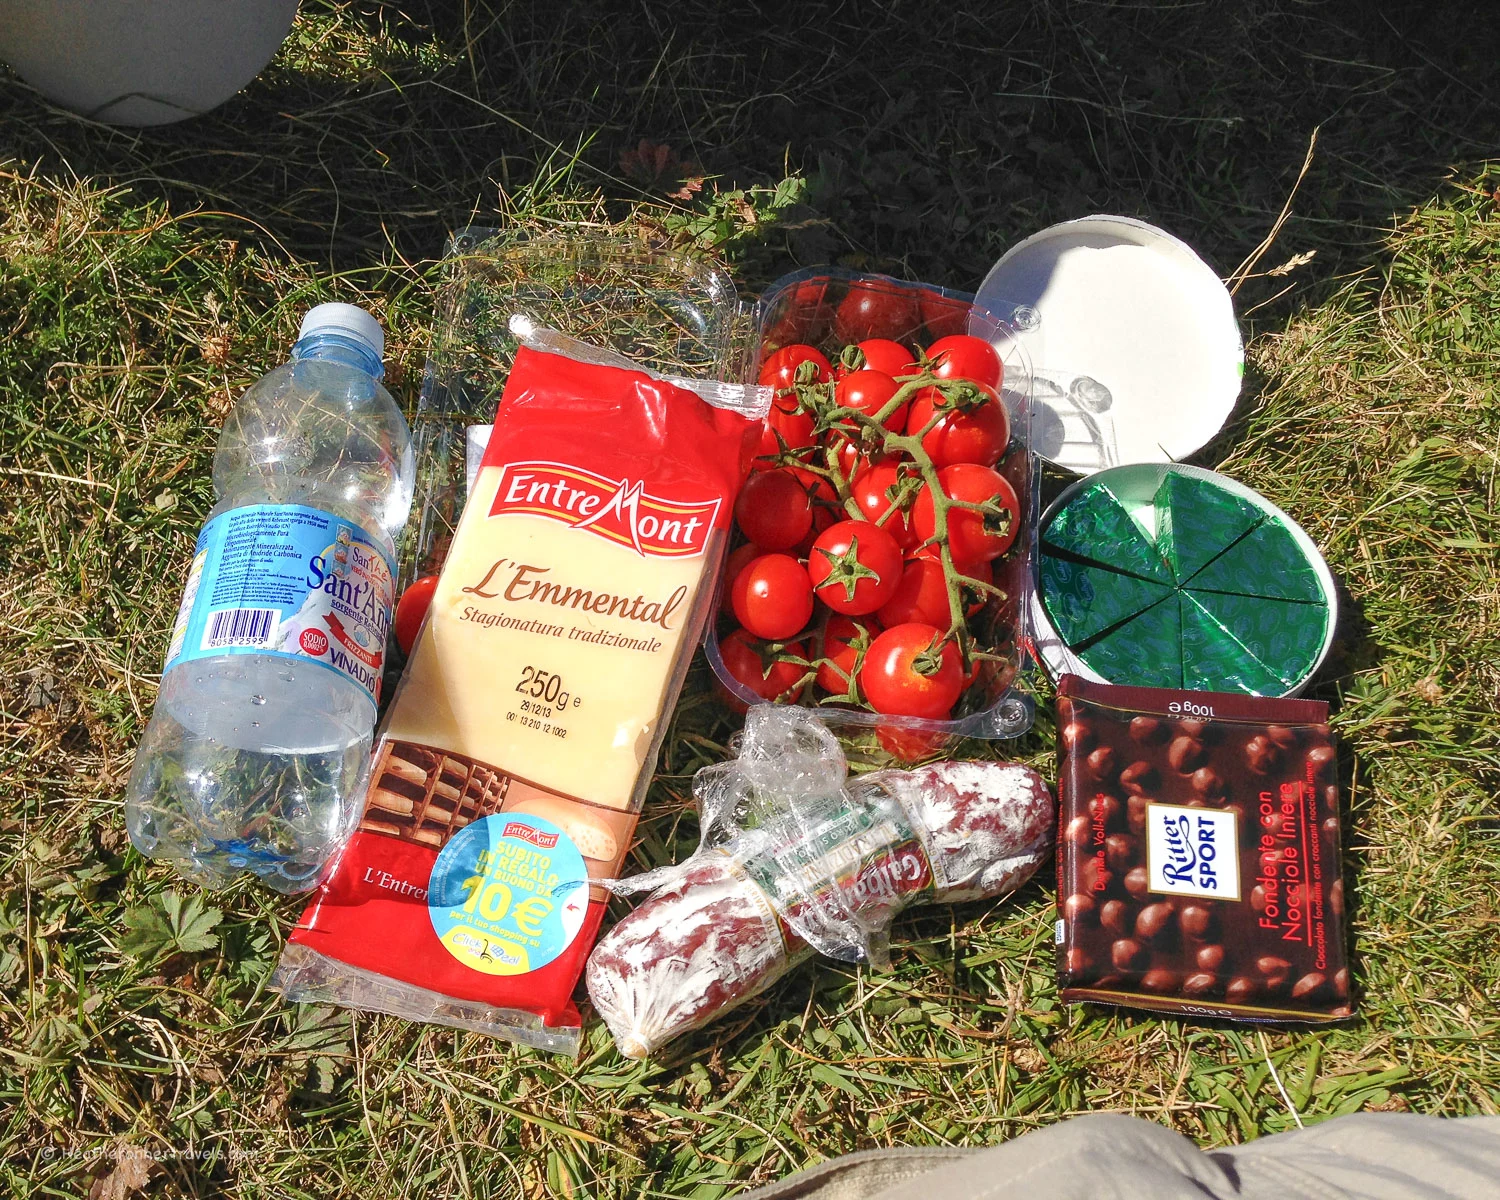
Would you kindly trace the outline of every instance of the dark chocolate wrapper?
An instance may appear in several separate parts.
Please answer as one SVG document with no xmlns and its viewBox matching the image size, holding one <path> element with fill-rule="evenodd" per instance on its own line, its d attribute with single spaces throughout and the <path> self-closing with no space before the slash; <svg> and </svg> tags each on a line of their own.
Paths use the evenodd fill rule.
<svg viewBox="0 0 1500 1200">
<path fill-rule="evenodd" d="M 1057 965 L 1065 1002 L 1101 1002 L 1190 1015 L 1246 1020 L 1323 1022 L 1352 1014 L 1345 944 L 1335 747 L 1324 702 L 1104 685 L 1066 674 L 1059 683 L 1059 801 Z"/>
</svg>

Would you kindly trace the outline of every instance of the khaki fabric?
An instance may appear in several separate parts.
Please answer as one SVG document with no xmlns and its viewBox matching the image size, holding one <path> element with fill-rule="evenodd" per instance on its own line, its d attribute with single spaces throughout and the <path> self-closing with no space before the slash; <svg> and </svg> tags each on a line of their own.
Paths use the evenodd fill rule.
<svg viewBox="0 0 1500 1200">
<path fill-rule="evenodd" d="M 865 1200 L 897 1187 L 907 1181 L 929 1175 L 939 1168 L 987 1152 L 982 1150 L 910 1148 L 897 1148 L 853 1153 L 834 1159 L 784 1180 L 738 1196 L 736 1200 Z M 924 1190 L 923 1200 L 932 1200 Z"/>
<path fill-rule="evenodd" d="M 836 1159 L 777 1183 L 740 1195 L 739 1200 L 1057 1200 L 1500 1200 L 1500 1117 L 1451 1119 L 1397 1114 L 1359 1114 L 1207 1153 L 1178 1133 L 1142 1119 L 1102 1113 L 1074 1119 L 988 1149 L 869 1151 Z"/>
</svg>

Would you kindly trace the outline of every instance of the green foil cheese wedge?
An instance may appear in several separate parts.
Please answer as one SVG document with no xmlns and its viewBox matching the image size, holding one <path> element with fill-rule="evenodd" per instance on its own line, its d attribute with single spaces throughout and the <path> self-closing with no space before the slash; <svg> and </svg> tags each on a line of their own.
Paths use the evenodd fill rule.
<svg viewBox="0 0 1500 1200">
<path fill-rule="evenodd" d="M 1197 591 L 1211 591 L 1272 599 L 1327 604 L 1321 582 L 1303 550 L 1287 527 L 1273 517 L 1258 525 L 1187 580 L 1186 585 Z"/>
<path fill-rule="evenodd" d="M 1182 686 L 1186 689 L 1219 692 L 1233 692 L 1266 696 L 1280 696 L 1287 690 L 1284 681 L 1256 658 L 1187 592 L 1180 592 L 1177 597 L 1180 605 Z"/>
<path fill-rule="evenodd" d="M 1148 608 L 1171 592 L 1168 584 L 1139 578 L 1101 567 L 1044 554 L 1041 559 L 1039 571 L 1043 603 L 1059 634 L 1070 645 L 1077 646 Z"/>
<path fill-rule="evenodd" d="M 1154 503 L 1157 519 L 1157 549 L 1171 566 L 1177 583 L 1184 582 L 1251 530 L 1268 519 L 1267 514 L 1214 481 L 1175 470 L 1169 470 L 1156 492 Z"/>
<path fill-rule="evenodd" d="M 1168 593 L 1164 598 L 1126 622 L 1109 631 L 1078 653 L 1088 666 L 1105 680 L 1133 685 L 1179 689 L 1184 685 L 1180 652 L 1181 636 L 1179 602 L 1176 593 Z"/>
<path fill-rule="evenodd" d="M 1055 515 L 1042 535 L 1043 549 L 1054 548 L 1080 560 L 1169 585 L 1174 582 L 1171 572 L 1150 539 L 1106 486 L 1095 483 L 1085 487 Z"/>
<path fill-rule="evenodd" d="M 1323 648 L 1329 615 L 1325 605 L 1189 590 L 1194 602 L 1233 636 L 1242 647 L 1289 688 L 1300 683 L 1316 665 Z"/>
</svg>

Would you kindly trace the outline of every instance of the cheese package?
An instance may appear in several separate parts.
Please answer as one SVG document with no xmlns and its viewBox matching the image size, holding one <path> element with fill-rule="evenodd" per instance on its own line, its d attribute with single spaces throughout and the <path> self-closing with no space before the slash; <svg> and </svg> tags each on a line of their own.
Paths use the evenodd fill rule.
<svg viewBox="0 0 1500 1200">
<path fill-rule="evenodd" d="M 472 1029 L 559 1051 L 575 1050 L 580 1020 L 571 997 L 602 917 L 607 894 L 596 881 L 619 874 L 672 706 L 706 619 L 733 504 L 756 448 L 760 425 L 752 403 L 742 411 L 724 397 L 753 390 L 675 381 L 523 346 L 517 353 L 482 462 L 423 625 L 380 733 L 361 824 L 291 936 L 273 982 L 289 999 L 326 1001 Z"/>
</svg>

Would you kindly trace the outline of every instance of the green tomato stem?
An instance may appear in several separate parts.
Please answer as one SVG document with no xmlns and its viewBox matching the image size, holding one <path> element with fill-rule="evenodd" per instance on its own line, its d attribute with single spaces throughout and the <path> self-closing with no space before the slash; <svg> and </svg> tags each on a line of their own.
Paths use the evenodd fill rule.
<svg viewBox="0 0 1500 1200">
<path fill-rule="evenodd" d="M 1004 598 L 1006 591 L 959 574 L 950 547 L 949 516 L 954 507 L 991 516 L 997 512 L 993 505 L 950 499 L 940 483 L 938 470 L 921 442 L 953 410 L 961 411 L 982 399 L 974 388 L 964 382 L 941 380 L 926 368 L 902 383 L 894 395 L 874 416 L 836 404 L 833 384 L 802 384 L 797 387 L 798 406 L 815 417 L 818 426 L 828 430 L 840 424 L 857 426 L 864 444 L 880 444 L 886 450 L 904 453 L 914 462 L 934 502 L 934 533 L 925 543 L 938 546 L 949 606 L 950 626 L 946 636 L 956 641 L 965 673 L 982 653 L 976 650 L 968 624 L 963 590 L 966 583 Z M 896 434 L 883 424 L 923 389 L 933 386 L 939 389 L 946 403 L 938 407 L 920 432 Z M 829 476 L 851 516 L 865 520 L 838 469 L 836 448 L 824 447 Z M 899 506 L 895 501 L 881 520 L 887 520 Z"/>
</svg>

